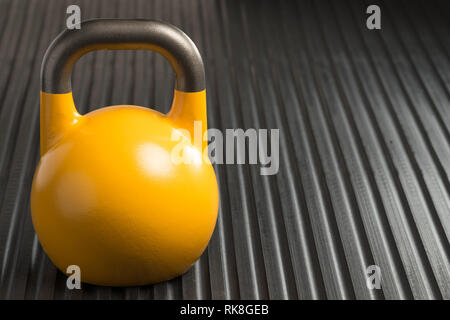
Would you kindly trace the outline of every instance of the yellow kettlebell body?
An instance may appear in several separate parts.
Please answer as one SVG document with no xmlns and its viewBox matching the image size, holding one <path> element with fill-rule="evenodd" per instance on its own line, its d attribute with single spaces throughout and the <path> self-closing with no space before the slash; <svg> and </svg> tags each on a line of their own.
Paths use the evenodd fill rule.
<svg viewBox="0 0 450 320">
<path fill-rule="evenodd" d="M 41 125 L 43 138 L 58 132 L 57 142 L 44 152 L 37 168 L 32 187 L 31 200 L 33 224 L 45 251 L 58 268 L 65 273 L 68 265 L 79 265 L 84 282 L 103 285 L 139 285 L 167 280 L 185 272 L 201 255 L 211 236 L 216 222 L 218 207 L 218 195 L 216 178 L 212 166 L 201 159 L 203 153 L 188 139 L 172 139 L 193 123 L 189 120 L 183 124 L 184 118 L 176 119 L 170 114 L 166 116 L 148 108 L 133 106 L 116 106 L 100 109 L 82 116 L 78 115 L 73 107 L 71 94 L 54 95 L 42 93 L 42 104 L 57 114 L 43 116 Z M 193 105 L 186 109 L 202 109 L 205 92 L 177 94 L 191 96 L 183 99 L 183 105 L 189 100 Z M 172 159 L 178 148 L 188 161 L 178 163 Z"/>
<path fill-rule="evenodd" d="M 165 115 L 148 108 L 133 106 L 115 106 L 102 108 L 84 115 L 78 114 L 73 102 L 72 93 L 53 93 L 41 92 L 41 158 L 34 177 L 31 194 L 31 206 L 33 225 L 44 250 L 56 266 L 65 274 L 69 265 L 78 265 L 81 271 L 81 281 L 97 285 L 124 286 L 142 285 L 171 279 L 185 272 L 200 256 L 208 244 L 216 223 L 218 208 L 218 189 L 213 166 L 203 156 L 204 141 L 200 145 L 193 143 L 194 120 L 202 125 L 202 137 L 206 130 L 206 91 L 184 92 L 175 90 L 171 111 Z M 177 161 L 179 154 L 184 156 L 183 161 Z"/>
</svg>

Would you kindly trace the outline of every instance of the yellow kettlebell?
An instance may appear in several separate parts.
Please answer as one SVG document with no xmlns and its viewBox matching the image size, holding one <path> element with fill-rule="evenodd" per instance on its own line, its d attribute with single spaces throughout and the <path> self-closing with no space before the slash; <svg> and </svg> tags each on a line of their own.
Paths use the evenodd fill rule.
<svg viewBox="0 0 450 320">
<path fill-rule="evenodd" d="M 66 30 L 55 39 L 46 52 L 41 69 L 41 158 L 35 173 L 31 194 L 31 207 L 33 224 L 42 246 L 49 257 L 62 272 L 66 273 L 68 266 L 77 265 L 81 272 L 81 281 L 92 284 L 114 286 L 144 285 L 171 279 L 185 272 L 200 256 L 208 244 L 216 222 L 218 210 L 218 186 L 212 165 L 201 156 L 206 143 L 193 144 L 190 136 L 194 136 L 194 122 L 201 123 L 202 137 L 206 130 L 206 100 L 204 67 L 199 51 L 189 37 L 176 27 L 156 21 L 146 20 L 99 19 L 82 22 L 80 30 Z M 87 52 L 106 49 L 148 49 L 160 53 L 170 62 L 176 73 L 176 87 L 170 112 L 166 115 L 144 107 L 126 105 L 106 107 L 81 116 L 77 111 L 73 101 L 71 89 L 71 70 L 76 61 Z M 173 149 L 181 150 L 189 161 L 174 162 Z M 174 139 L 178 135 L 183 139 Z"/>
</svg>

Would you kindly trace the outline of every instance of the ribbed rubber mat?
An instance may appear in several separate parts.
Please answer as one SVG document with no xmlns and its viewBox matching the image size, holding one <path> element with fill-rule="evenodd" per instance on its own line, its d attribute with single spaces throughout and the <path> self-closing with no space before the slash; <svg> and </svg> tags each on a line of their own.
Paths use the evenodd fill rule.
<svg viewBox="0 0 450 320">
<path fill-rule="evenodd" d="M 82 1 L 0 1 L 0 297 L 23 299 L 241 299 L 326 299 L 450 299 L 450 16 L 445 1 L 376 1 L 382 12 L 382 30 L 368 30 L 366 8 L 372 1 L 167 1 Z M 29 206 L 30 186 L 39 155 L 39 70 L 43 55 L 51 40 L 65 27 L 66 9 L 69 4 L 80 4 L 82 20 L 95 17 L 154 18 L 172 23 L 186 32 L 198 46 L 207 65 L 208 123 L 212 128 L 280 128 L 280 166 L 278 175 L 260 176 L 258 165 L 215 165 L 220 192 L 219 218 L 211 243 L 199 261 L 185 275 L 168 282 L 137 288 L 113 288 L 84 285 L 81 290 L 67 290 L 65 276 L 56 269 L 42 250 L 33 230 Z M 89 53 L 78 62 L 73 77 L 75 102 L 81 114 L 106 105 L 129 104 L 149 106 L 163 112 L 168 112 L 174 78 L 170 66 L 161 56 L 147 52 L 108 52 Z M 366 285 L 366 267 L 378 264 L 382 274 L 381 290 L 370 290 Z"/>
</svg>

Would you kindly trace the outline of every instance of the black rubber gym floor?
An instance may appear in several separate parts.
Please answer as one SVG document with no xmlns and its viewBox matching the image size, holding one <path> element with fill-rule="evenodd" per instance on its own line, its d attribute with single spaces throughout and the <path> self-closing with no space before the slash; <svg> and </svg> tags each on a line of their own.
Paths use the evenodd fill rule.
<svg viewBox="0 0 450 320">
<path fill-rule="evenodd" d="M 74 1 L 2 1 L 0 8 L 0 298 L 16 299 L 241 299 L 326 299 L 450 299 L 450 11 L 445 1 L 209 1 L 205 0 L 183 1 Z M 137 288 L 112 288 L 83 285 L 82 290 L 67 290 L 65 276 L 56 269 L 42 250 L 33 230 L 29 206 L 30 186 L 39 155 L 39 71 L 44 51 L 55 36 L 65 28 L 66 9 L 69 4 L 79 4 L 83 20 L 97 17 L 154 18 L 172 23 L 186 32 L 198 46 L 206 64 L 209 126 L 215 128 L 280 128 L 280 164 L 278 175 L 260 176 L 260 165 L 215 165 L 220 192 L 219 217 L 213 238 L 203 256 L 185 275 L 168 282 Z M 73 77 L 75 103 L 81 113 L 112 104 L 136 104 L 167 112 L 170 106 L 174 76 L 169 64 L 160 56 L 149 52 L 107 52 L 89 53 L 77 63 Z M 366 7 L 374 2 L 381 7 L 382 30 L 367 30 Z M 380 266 L 382 279 L 380 290 L 368 289 L 366 269 L 372 265 Z"/>
</svg>

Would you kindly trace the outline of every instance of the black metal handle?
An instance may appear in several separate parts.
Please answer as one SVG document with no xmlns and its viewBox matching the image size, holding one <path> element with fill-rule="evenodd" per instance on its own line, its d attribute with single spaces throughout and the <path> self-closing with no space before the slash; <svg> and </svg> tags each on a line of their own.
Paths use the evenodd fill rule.
<svg viewBox="0 0 450 320">
<path fill-rule="evenodd" d="M 155 51 L 161 54 L 170 62 L 176 73 L 176 89 L 185 92 L 197 92 L 205 89 L 205 79 L 203 61 L 197 48 L 190 38 L 178 28 L 169 24 L 152 20 L 93 19 L 81 22 L 81 29 L 75 30 L 66 30 L 59 34 L 46 51 L 41 68 L 41 91 L 48 93 L 66 93 L 71 92 L 71 73 L 73 66 L 82 55 L 95 50 L 136 50 L 143 49 Z"/>
</svg>

